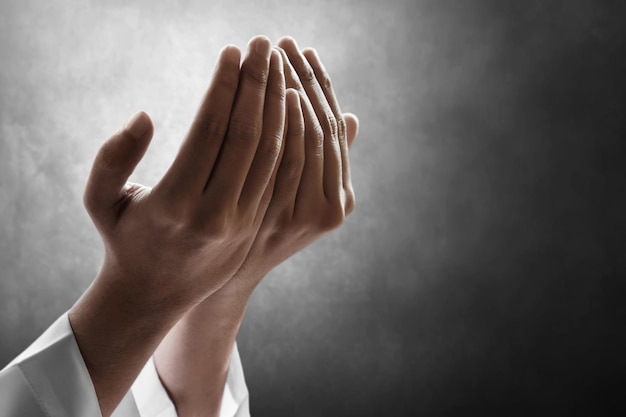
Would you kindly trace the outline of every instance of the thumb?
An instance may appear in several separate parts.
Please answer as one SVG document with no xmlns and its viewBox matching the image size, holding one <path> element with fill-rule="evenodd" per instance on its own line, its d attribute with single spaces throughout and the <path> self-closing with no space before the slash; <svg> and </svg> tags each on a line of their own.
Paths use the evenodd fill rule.
<svg viewBox="0 0 626 417">
<path fill-rule="evenodd" d="M 346 124 L 346 132 L 348 147 L 351 148 L 357 136 L 359 128 L 359 121 L 356 115 L 349 113 L 345 113 L 343 114 Z"/>
<path fill-rule="evenodd" d="M 120 200 L 124 185 L 145 153 L 147 149 L 153 134 L 153 127 L 150 117 L 144 112 L 140 111 L 136 113 L 126 122 L 124 126 L 103 144 L 95 157 L 85 190 L 83 199 L 85 207 L 95 223 L 106 224 L 116 219 L 116 205 Z"/>
</svg>

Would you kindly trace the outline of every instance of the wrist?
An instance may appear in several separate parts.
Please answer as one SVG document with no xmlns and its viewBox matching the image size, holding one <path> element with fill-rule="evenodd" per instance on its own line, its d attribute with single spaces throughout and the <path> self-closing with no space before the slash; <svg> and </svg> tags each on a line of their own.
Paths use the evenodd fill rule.
<svg viewBox="0 0 626 417">
<path fill-rule="evenodd" d="M 238 294 L 227 293 L 220 290 L 215 293 L 191 309 L 177 322 L 158 347 L 154 354 L 156 368 L 162 383 L 175 405 L 180 416 L 189 416 L 196 415 L 197 410 L 202 410 L 203 415 L 219 415 L 220 406 L 229 366 L 231 355 L 237 334 L 244 317 L 248 298 Z"/>
<path fill-rule="evenodd" d="M 244 264 L 229 281 L 213 294 L 205 300 L 215 304 L 234 305 L 247 305 L 248 302 L 254 291 L 271 268 L 266 270 L 258 267 L 252 267 L 244 261 Z"/>
</svg>

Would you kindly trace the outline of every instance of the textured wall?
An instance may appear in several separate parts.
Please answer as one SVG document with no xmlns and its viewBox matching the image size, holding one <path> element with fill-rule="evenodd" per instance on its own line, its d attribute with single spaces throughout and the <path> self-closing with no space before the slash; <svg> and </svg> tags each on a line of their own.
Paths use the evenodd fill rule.
<svg viewBox="0 0 626 417">
<path fill-rule="evenodd" d="M 275 40 L 286 33 L 319 50 L 333 77 L 343 108 L 359 114 L 363 126 L 352 155 L 358 209 L 342 228 L 284 264 L 268 277 L 253 299 L 239 338 L 255 416 L 402 415 L 421 410 L 426 415 L 448 415 L 480 409 L 496 415 L 522 415 L 534 411 L 567 411 L 621 404 L 626 369 L 623 303 L 618 281 L 626 276 L 626 168 L 626 88 L 625 77 L 626 4 L 618 1 L 283 1 L 119 1 L 26 1 L 1 2 L 0 16 L 0 365 L 9 361 L 78 297 L 96 273 L 102 254 L 98 237 L 81 206 L 81 193 L 91 160 L 100 143 L 137 109 L 145 109 L 155 120 L 156 137 L 134 180 L 153 185 L 169 165 L 202 95 L 219 48 L 228 42 L 243 46 L 250 37 L 261 32 Z"/>
</svg>

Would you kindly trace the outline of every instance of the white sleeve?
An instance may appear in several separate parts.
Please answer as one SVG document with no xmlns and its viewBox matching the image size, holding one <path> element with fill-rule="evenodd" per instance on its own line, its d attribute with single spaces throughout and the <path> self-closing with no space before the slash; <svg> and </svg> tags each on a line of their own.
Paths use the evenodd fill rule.
<svg viewBox="0 0 626 417">
<path fill-rule="evenodd" d="M 30 346 L 0 372 L 0 401 L 3 417 L 101 417 L 96 394 L 73 333 L 66 313 L 57 320 Z M 177 417 L 175 409 L 159 379 L 152 359 L 150 359 L 131 388 L 111 417 Z M 232 355 L 222 403 L 220 417 L 249 417 L 248 393 L 239 356 L 235 345 Z"/>
<path fill-rule="evenodd" d="M 58 319 L 31 345 L 0 372 L 0 402 L 6 417 L 30 416 L 55 417 L 59 416 L 76 417 L 97 417 L 101 416 L 95 391 L 72 331 L 67 314 L 65 314 Z"/>
<path fill-rule="evenodd" d="M 131 390 L 141 417 L 177 417 L 174 405 L 169 397 L 160 381 L 152 357 L 145 366 L 135 381 Z M 236 344 L 232 353 L 220 411 L 220 417 L 249 417 L 249 397 L 242 366 Z"/>
</svg>

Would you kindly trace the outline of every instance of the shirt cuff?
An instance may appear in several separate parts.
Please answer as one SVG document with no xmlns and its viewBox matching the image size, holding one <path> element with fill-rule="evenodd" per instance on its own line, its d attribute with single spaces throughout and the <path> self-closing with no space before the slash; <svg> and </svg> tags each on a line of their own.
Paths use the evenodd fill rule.
<svg viewBox="0 0 626 417">
<path fill-rule="evenodd" d="M 37 407 L 41 409 L 43 415 L 50 416 L 82 417 L 89 416 L 101 416 L 95 390 L 75 339 L 66 313 L 59 318 L 34 342 L 23 352 L 4 368 L 0 375 L 7 375 L 6 383 L 15 391 L 19 393 L 21 399 L 19 403 L 15 403 L 14 411 L 18 412 L 25 407 Z M 9 397 L 5 401 L 14 402 Z"/>
<path fill-rule="evenodd" d="M 161 383 L 152 357 L 146 364 L 134 383 L 131 389 L 140 417 L 177 417 L 175 407 Z M 249 396 L 237 347 L 235 344 L 231 357 L 226 383 L 222 399 L 220 417 L 249 417 Z"/>
<path fill-rule="evenodd" d="M 10 410 L 8 416 L 35 415 L 27 410 L 39 410 L 44 416 L 89 417 L 100 417 L 101 415 L 94 387 L 74 336 L 67 313 L 60 317 L 34 342 L 0 372 L 0 403 L 5 411 Z M 111 417 L 177 417 L 175 407 L 161 383 L 152 358 L 150 358 L 125 397 Z M 220 417 L 249 417 L 249 396 L 238 351 L 235 344 L 231 357 L 220 413 Z"/>
</svg>

